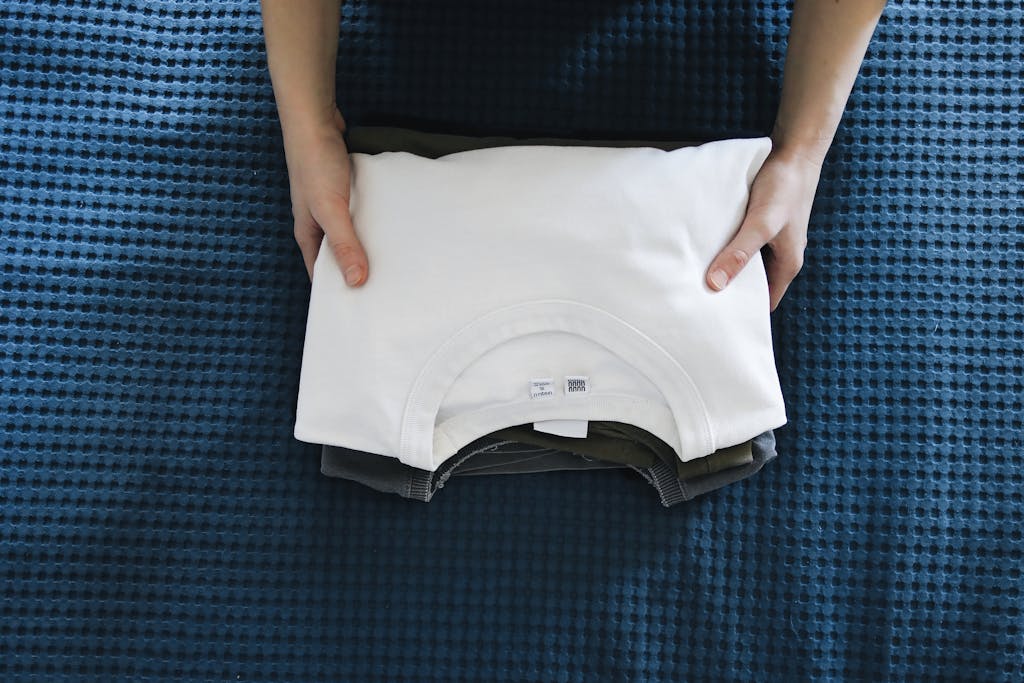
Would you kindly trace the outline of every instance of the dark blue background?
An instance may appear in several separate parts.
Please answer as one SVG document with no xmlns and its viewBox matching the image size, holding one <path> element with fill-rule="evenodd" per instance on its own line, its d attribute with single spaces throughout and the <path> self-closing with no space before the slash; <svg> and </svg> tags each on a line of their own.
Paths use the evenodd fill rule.
<svg viewBox="0 0 1024 683">
<path fill-rule="evenodd" d="M 751 479 L 666 511 L 641 477 L 628 470 L 462 478 L 424 505 L 319 474 L 319 449 L 291 438 L 309 285 L 291 230 L 287 180 L 256 2 L 7 2 L 0 6 L 0 399 L 1 679 L 5 681 L 160 680 L 419 681 L 1020 681 L 1024 657 L 1022 601 L 1022 308 L 1021 11 L 1019 3 L 891 3 L 876 33 L 824 171 L 811 222 L 805 266 L 772 319 L 790 423 L 777 432 L 780 457 Z M 454 133 L 684 139 L 766 135 L 777 104 L 788 24 L 788 7 L 781 2 L 407 2 L 345 2 L 338 67 L 338 100 L 349 124 L 395 124 Z"/>
</svg>

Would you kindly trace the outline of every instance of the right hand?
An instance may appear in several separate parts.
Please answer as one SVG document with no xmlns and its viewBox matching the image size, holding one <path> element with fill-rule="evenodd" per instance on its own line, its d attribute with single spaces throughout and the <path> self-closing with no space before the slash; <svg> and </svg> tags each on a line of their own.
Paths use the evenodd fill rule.
<svg viewBox="0 0 1024 683">
<path fill-rule="evenodd" d="M 321 247 L 321 241 L 325 238 L 349 286 L 361 286 L 368 278 L 368 259 L 364 249 L 356 234 L 349 210 L 350 188 L 350 161 L 343 135 L 346 125 L 340 111 L 335 107 L 332 120 L 285 135 L 285 150 L 288 169 L 295 239 L 300 249 L 309 278 L 312 280 L 314 263 Z"/>
</svg>

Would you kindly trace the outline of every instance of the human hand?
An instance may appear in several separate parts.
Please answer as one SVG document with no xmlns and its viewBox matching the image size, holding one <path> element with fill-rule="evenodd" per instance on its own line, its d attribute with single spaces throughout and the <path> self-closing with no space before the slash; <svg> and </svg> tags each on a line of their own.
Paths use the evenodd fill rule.
<svg viewBox="0 0 1024 683">
<path fill-rule="evenodd" d="M 756 252 L 766 246 L 762 255 L 769 286 L 770 312 L 775 310 L 788 287 L 802 267 L 807 239 L 808 221 L 820 174 L 821 163 L 804 155 L 773 149 L 763 164 L 752 185 L 744 219 L 733 239 L 713 259 L 706 273 L 707 284 L 714 290 L 721 290 L 738 274 Z"/>
<path fill-rule="evenodd" d="M 347 148 L 343 136 L 346 124 L 340 112 L 335 107 L 332 120 L 319 125 L 305 126 L 299 131 L 285 131 L 285 149 L 288 169 L 295 239 L 300 249 L 308 275 L 312 281 L 314 263 L 321 247 L 321 240 L 326 239 L 347 283 L 352 286 L 361 286 L 368 276 L 368 259 L 354 228 L 349 209 L 351 168 Z"/>
</svg>

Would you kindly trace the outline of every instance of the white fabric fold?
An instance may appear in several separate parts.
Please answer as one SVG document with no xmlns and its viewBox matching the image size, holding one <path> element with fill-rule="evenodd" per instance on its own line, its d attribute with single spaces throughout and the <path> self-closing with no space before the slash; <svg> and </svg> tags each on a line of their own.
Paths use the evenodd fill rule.
<svg viewBox="0 0 1024 683">
<path fill-rule="evenodd" d="M 703 276 L 713 257 L 734 235 L 744 217 L 750 186 L 771 148 L 768 137 L 719 141 L 667 151 L 654 148 L 524 145 L 471 150 L 431 159 L 404 152 L 353 154 L 350 210 L 370 263 L 370 277 L 362 287 L 349 289 L 325 241 L 315 262 L 302 360 L 294 435 L 298 440 L 366 451 L 432 471 L 472 440 L 506 426 L 549 420 L 616 420 L 642 426 L 671 445 L 683 461 L 701 457 L 787 423 L 772 347 L 767 279 L 759 253 L 721 293 L 708 289 Z"/>
</svg>

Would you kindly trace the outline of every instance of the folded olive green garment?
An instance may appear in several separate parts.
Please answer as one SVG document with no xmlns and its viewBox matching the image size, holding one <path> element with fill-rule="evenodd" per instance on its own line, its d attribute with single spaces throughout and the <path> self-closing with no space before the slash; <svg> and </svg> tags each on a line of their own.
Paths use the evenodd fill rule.
<svg viewBox="0 0 1024 683">
<path fill-rule="evenodd" d="M 490 437 L 556 449 L 565 453 L 534 454 L 529 460 L 550 459 L 568 452 L 592 460 L 651 468 L 659 460 L 676 472 L 680 480 L 694 479 L 701 476 L 753 463 L 751 441 L 721 449 L 705 457 L 683 462 L 668 444 L 646 430 L 631 424 L 613 421 L 589 421 L 587 437 L 581 438 L 567 437 L 535 431 L 530 424 L 512 426 L 492 433 Z M 667 150 L 700 144 L 696 142 L 618 140 L 589 140 L 546 137 L 519 138 L 507 136 L 487 136 L 483 137 L 429 132 L 391 126 L 356 126 L 344 132 L 349 153 L 407 152 L 429 158 L 436 158 L 452 153 L 499 146 L 536 144 L 569 146 L 652 147 Z M 502 460 L 491 465 L 476 465 L 475 471 L 512 471 L 513 463 L 506 454 Z"/>
<path fill-rule="evenodd" d="M 668 444 L 646 430 L 631 424 L 613 421 L 590 421 L 586 438 L 567 437 L 537 431 L 529 424 L 518 425 L 493 432 L 489 436 L 557 449 L 612 462 L 650 467 L 659 459 L 675 469 L 680 479 L 687 479 L 750 463 L 753 459 L 750 441 L 718 450 L 707 456 L 683 462 Z"/>
</svg>

